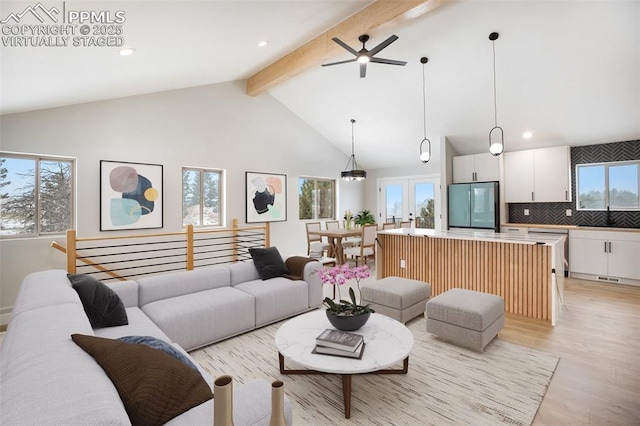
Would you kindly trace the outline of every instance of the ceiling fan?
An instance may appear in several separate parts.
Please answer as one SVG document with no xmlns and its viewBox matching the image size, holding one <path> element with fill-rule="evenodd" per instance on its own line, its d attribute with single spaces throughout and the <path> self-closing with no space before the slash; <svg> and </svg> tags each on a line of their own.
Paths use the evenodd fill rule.
<svg viewBox="0 0 640 426">
<path fill-rule="evenodd" d="M 359 40 L 362 44 L 362 49 L 357 51 L 336 37 L 332 38 L 333 41 L 354 55 L 356 58 L 348 60 L 324 64 L 321 66 L 329 66 L 359 61 L 360 67 L 360 78 L 364 78 L 366 75 L 366 68 L 368 62 L 394 65 L 405 66 L 407 62 L 374 57 L 376 54 L 398 39 L 397 35 L 393 35 L 372 49 L 367 51 L 365 44 L 369 39 L 368 34 L 364 34 L 359 37 Z"/>
</svg>

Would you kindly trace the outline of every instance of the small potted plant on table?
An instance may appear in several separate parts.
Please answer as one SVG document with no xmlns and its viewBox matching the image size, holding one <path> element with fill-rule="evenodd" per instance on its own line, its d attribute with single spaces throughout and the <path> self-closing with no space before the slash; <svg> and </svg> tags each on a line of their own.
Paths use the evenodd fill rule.
<svg viewBox="0 0 640 426">
<path fill-rule="evenodd" d="M 338 290 L 338 300 L 337 304 L 333 299 L 326 297 L 323 302 L 326 307 L 327 318 L 336 329 L 344 331 L 353 331 L 359 329 L 368 321 L 370 314 L 376 312 L 368 305 L 360 305 L 357 301 L 354 289 L 350 287 L 349 290 L 350 301 L 341 299 L 340 291 L 340 287 L 352 279 L 356 280 L 358 291 L 360 294 L 360 280 L 369 277 L 369 269 L 367 265 L 350 268 L 348 264 L 343 265 L 317 271 L 322 284 L 327 284 L 336 286 Z"/>
<path fill-rule="evenodd" d="M 376 221 L 374 215 L 368 210 L 362 210 L 356 215 L 355 220 L 355 224 L 360 226 L 364 226 L 370 224 L 376 224 Z"/>
</svg>

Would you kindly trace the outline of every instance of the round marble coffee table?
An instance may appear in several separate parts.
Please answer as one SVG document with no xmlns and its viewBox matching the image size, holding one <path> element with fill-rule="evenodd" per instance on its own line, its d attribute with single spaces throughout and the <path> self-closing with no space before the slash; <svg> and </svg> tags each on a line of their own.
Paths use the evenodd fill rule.
<svg viewBox="0 0 640 426">
<path fill-rule="evenodd" d="M 342 376 L 345 417 L 350 419 L 352 375 L 372 373 L 379 374 L 407 374 L 409 355 L 414 342 L 412 333 L 400 322 L 380 314 L 372 314 L 366 325 L 352 333 L 364 335 L 365 348 L 362 359 L 356 359 L 311 353 L 315 346 L 315 339 L 323 330 L 333 328 L 327 318 L 324 310 L 318 310 L 295 317 L 284 323 L 276 332 L 275 341 L 279 354 L 279 365 L 281 374 L 338 374 Z M 284 363 L 285 358 L 307 369 L 285 369 Z M 401 369 L 386 369 L 400 361 L 404 363 Z"/>
</svg>

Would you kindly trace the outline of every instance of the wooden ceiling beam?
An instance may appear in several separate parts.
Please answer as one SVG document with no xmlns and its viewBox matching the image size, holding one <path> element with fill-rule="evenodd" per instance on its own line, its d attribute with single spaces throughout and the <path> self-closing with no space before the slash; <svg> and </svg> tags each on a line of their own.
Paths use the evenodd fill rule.
<svg viewBox="0 0 640 426">
<path fill-rule="evenodd" d="M 307 70 L 326 62 L 330 59 L 346 52 L 332 40 L 335 36 L 351 46 L 357 45 L 359 36 L 387 23 L 397 23 L 414 19 L 436 8 L 449 0 L 378 0 L 333 27 L 255 74 L 248 79 L 246 91 L 249 96 L 256 96 Z"/>
</svg>

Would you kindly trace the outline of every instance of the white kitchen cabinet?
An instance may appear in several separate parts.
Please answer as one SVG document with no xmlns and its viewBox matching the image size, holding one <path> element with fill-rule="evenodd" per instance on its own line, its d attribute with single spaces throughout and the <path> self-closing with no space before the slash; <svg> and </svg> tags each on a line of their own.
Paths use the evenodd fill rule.
<svg viewBox="0 0 640 426">
<path fill-rule="evenodd" d="M 566 146 L 561 146 L 557 147 L 534 149 L 534 202 L 558 202 L 571 201 L 570 147 Z"/>
<path fill-rule="evenodd" d="M 453 157 L 453 182 L 458 183 L 479 182 L 498 181 L 500 176 L 499 157 L 486 153 Z"/>
<path fill-rule="evenodd" d="M 533 150 L 506 152 L 504 155 L 504 192 L 505 202 L 510 203 L 527 203 L 533 201 L 534 189 L 534 175 Z"/>
<path fill-rule="evenodd" d="M 571 174 L 570 161 L 570 148 L 566 146 L 555 147 L 521 151 L 509 152 L 505 153 L 504 168 L 505 203 L 552 202 L 558 202 L 571 201 L 571 189 L 570 178 Z"/>
<path fill-rule="evenodd" d="M 569 264 L 572 277 L 608 282 L 640 285 L 640 232 L 608 231 L 578 229 L 580 230 L 570 230 L 570 246 L 569 250 L 570 256 Z"/>
</svg>

